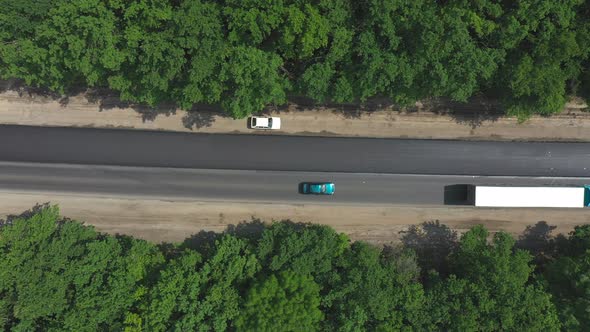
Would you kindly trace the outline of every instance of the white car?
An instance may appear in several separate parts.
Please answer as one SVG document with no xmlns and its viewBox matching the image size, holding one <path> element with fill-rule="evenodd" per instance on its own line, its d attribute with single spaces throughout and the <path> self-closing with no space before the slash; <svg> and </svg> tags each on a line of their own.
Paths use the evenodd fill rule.
<svg viewBox="0 0 590 332">
<path fill-rule="evenodd" d="M 278 117 L 251 117 L 250 120 L 250 128 L 255 129 L 270 129 L 277 130 L 281 128 L 281 119 Z"/>
</svg>

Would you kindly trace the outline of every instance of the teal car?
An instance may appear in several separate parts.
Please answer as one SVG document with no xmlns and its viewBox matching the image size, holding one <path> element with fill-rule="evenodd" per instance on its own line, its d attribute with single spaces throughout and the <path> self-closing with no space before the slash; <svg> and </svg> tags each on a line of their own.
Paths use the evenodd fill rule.
<svg viewBox="0 0 590 332">
<path fill-rule="evenodd" d="M 328 182 L 321 182 L 319 183 L 302 183 L 300 186 L 300 192 L 303 194 L 328 195 L 333 195 L 335 191 L 335 187 L 334 183 Z"/>
</svg>

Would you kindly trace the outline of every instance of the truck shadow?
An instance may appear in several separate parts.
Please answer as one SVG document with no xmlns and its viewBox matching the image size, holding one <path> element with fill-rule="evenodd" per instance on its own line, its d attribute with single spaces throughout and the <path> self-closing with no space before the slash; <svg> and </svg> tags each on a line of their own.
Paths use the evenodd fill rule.
<svg viewBox="0 0 590 332">
<path fill-rule="evenodd" d="M 470 201 L 469 192 L 471 185 L 467 184 L 456 184 L 454 185 L 448 185 L 444 187 L 444 205 L 470 205 Z"/>
</svg>

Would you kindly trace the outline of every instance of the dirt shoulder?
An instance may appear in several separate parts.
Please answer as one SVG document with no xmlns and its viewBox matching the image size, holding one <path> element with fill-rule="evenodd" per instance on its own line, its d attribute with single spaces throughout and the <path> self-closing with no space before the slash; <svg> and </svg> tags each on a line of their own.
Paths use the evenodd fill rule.
<svg viewBox="0 0 590 332">
<path fill-rule="evenodd" d="M 494 105 L 475 100 L 469 104 L 441 102 L 417 103 L 415 107 L 401 111 L 390 105 L 375 103 L 360 108 L 348 105 L 325 107 L 300 104 L 291 104 L 268 114 L 282 117 L 282 130 L 272 134 L 397 138 L 515 140 L 590 141 L 590 112 L 581 111 L 585 104 L 573 102 L 560 114 L 550 117 L 534 117 L 520 125 L 515 118 L 500 116 Z M 246 119 L 236 120 L 224 116 L 211 107 L 196 107 L 194 113 L 166 107 L 152 109 L 130 105 L 120 102 L 115 96 L 84 94 L 63 98 L 26 91 L 5 89 L 0 94 L 0 124 L 16 124 L 20 125 L 142 129 L 206 133 L 237 133 L 250 134 L 254 132 L 246 127 Z"/>
<path fill-rule="evenodd" d="M 30 208 L 36 204 L 49 202 L 60 206 L 62 215 L 95 226 L 98 230 L 113 234 L 127 234 L 157 242 L 173 242 L 180 241 L 200 231 L 212 231 L 219 232 L 225 230 L 228 226 L 250 221 L 254 218 L 264 221 L 281 220 L 288 216 L 292 221 L 324 224 L 349 235 L 353 240 L 363 240 L 378 244 L 398 243 L 403 232 L 413 225 L 436 220 L 460 232 L 464 231 L 477 224 L 482 224 L 491 231 L 506 231 L 516 236 L 522 233 L 528 226 L 532 226 L 541 221 L 557 226 L 553 233 L 567 233 L 577 225 L 590 223 L 590 215 L 584 209 L 512 209 L 452 208 L 436 206 L 343 206 L 334 207 L 327 205 L 291 204 L 171 201 L 72 195 L 58 193 L 0 192 L 0 218 L 13 214 L 18 214 Z"/>
</svg>

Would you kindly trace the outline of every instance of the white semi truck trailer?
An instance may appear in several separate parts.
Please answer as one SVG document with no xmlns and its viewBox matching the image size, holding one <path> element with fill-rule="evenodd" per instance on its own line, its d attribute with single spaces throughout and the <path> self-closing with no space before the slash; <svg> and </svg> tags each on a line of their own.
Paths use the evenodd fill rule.
<svg viewBox="0 0 590 332">
<path fill-rule="evenodd" d="M 500 186 L 480 185 L 468 185 L 467 197 L 468 203 L 478 207 L 546 207 L 577 208 L 590 207 L 590 185 L 578 187 L 556 187 L 552 186 L 534 187 Z"/>
</svg>

